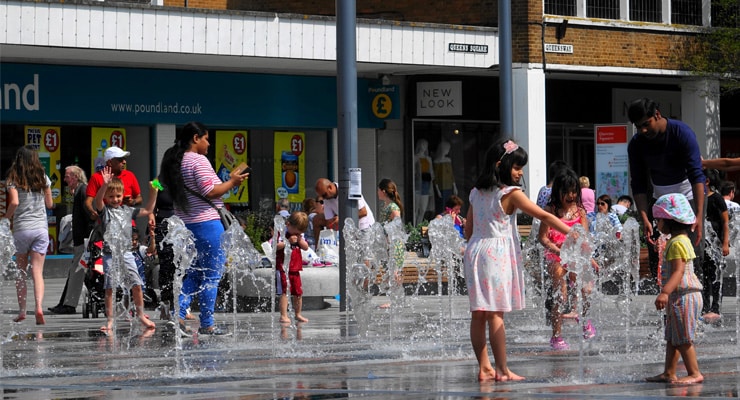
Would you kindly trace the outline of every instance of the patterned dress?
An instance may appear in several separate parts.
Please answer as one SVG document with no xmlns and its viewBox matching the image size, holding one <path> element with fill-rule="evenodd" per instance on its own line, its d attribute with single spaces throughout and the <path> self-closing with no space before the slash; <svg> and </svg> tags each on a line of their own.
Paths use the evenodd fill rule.
<svg viewBox="0 0 740 400">
<path fill-rule="evenodd" d="M 379 222 L 384 223 L 392 221 L 390 217 L 393 212 L 396 211 L 400 212 L 400 208 L 395 202 L 391 202 L 387 205 L 382 207 L 379 213 Z"/>
<path fill-rule="evenodd" d="M 687 235 L 677 235 L 669 240 L 665 249 L 663 267 L 661 273 L 662 282 L 667 282 L 672 273 L 672 261 L 678 259 L 684 260 L 685 266 L 683 274 L 676 290 L 670 294 L 666 307 L 665 334 L 665 340 L 670 342 L 675 346 L 692 343 L 695 339 L 697 327 L 703 304 L 702 291 L 703 287 L 699 279 L 695 274 L 692 260 L 696 257 L 691 241 Z"/>
<path fill-rule="evenodd" d="M 506 312 L 523 309 L 525 305 L 525 293 L 523 272 L 521 268 L 522 258 L 516 223 L 516 214 L 509 215 L 504 212 L 501 203 L 501 198 L 512 191 L 521 188 L 512 186 L 489 191 L 474 189 L 470 192 L 469 200 L 473 210 L 473 232 L 465 251 L 464 260 L 465 274 L 469 297 L 471 311 L 495 311 Z"/>
</svg>

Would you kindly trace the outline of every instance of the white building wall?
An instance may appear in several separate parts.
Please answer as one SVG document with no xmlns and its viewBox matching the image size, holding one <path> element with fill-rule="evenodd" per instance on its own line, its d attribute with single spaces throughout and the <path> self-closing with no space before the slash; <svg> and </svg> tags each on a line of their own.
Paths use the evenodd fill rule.
<svg viewBox="0 0 740 400">
<path fill-rule="evenodd" d="M 547 183 L 547 170 L 546 149 L 545 76 L 540 64 L 521 64 L 514 67 L 512 71 L 513 87 L 514 91 L 513 100 L 514 118 L 513 122 L 514 140 L 528 152 L 528 162 L 524 176 L 527 187 L 527 195 L 535 202 L 538 190 Z"/>
</svg>

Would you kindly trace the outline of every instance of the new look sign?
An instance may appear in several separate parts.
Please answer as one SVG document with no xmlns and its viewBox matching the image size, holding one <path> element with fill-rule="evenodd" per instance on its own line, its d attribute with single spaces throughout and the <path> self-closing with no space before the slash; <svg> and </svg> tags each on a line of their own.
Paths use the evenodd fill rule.
<svg viewBox="0 0 740 400">
<path fill-rule="evenodd" d="M 462 115 L 462 82 L 458 81 L 446 81 L 442 82 L 421 82 L 417 83 L 417 116 L 455 116 Z"/>
</svg>

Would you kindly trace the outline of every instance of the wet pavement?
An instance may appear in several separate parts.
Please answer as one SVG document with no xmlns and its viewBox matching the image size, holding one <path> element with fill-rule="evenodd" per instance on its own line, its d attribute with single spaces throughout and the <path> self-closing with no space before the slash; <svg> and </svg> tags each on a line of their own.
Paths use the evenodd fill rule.
<svg viewBox="0 0 740 400">
<path fill-rule="evenodd" d="M 548 344 L 550 333 L 540 305 L 530 303 L 528 309 L 506 314 L 509 368 L 528 380 L 514 383 L 477 383 L 477 366 L 468 338 L 469 315 L 466 296 L 431 296 L 407 297 L 403 305 L 395 305 L 389 310 L 373 307 L 369 333 L 360 337 L 353 319 L 348 322 L 335 300 L 329 299 L 327 309 L 303 312 L 311 321 L 300 325 L 282 326 L 274 313 L 217 313 L 216 323 L 234 334 L 222 337 L 197 336 L 178 339 L 154 310 L 148 312 L 158 329 L 145 333 L 121 319 L 115 336 L 105 336 L 98 331 L 105 319 L 85 319 L 77 315 L 46 315 L 46 325 L 36 326 L 31 314 L 20 324 L 10 322 L 17 312 L 13 281 L 2 281 L 0 332 L 2 356 L 1 384 L 4 399 L 266 399 L 289 398 L 324 399 L 354 397 L 377 399 L 587 398 L 610 399 L 692 396 L 707 398 L 737 397 L 740 384 L 740 350 L 737 343 L 737 305 L 735 297 L 724 298 L 722 325 L 702 325 L 697 346 L 700 367 L 707 381 L 702 384 L 686 386 L 644 382 L 644 377 L 663 372 L 664 347 L 660 325 L 661 317 L 652 306 L 654 296 L 639 296 L 629 299 L 615 295 L 595 298 L 592 315 L 598 336 L 586 342 L 582 340 L 581 327 L 571 320 L 564 328 L 564 336 L 571 346 L 571 351 L 552 351 Z M 64 284 L 64 278 L 46 279 L 45 309 L 56 304 Z M 382 296 L 372 299 L 377 306 L 385 302 Z M 686 374 L 681 363 L 678 374 Z M 33 296 L 29 281 L 29 299 Z"/>
</svg>

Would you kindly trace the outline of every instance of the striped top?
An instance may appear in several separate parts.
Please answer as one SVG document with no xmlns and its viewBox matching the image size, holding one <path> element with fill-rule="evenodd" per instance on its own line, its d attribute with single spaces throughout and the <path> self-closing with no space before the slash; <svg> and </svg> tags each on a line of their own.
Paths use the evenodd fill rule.
<svg viewBox="0 0 740 400">
<path fill-rule="evenodd" d="M 213 189 L 215 185 L 222 183 L 220 179 L 216 174 L 207 158 L 203 155 L 189 151 L 184 153 L 181 165 L 181 172 L 185 186 L 205 196 Z M 217 211 L 202 199 L 186 190 L 185 193 L 190 207 L 187 213 L 176 208 L 175 213 L 184 223 L 188 224 L 197 223 L 214 220 L 221 220 Z M 209 199 L 218 207 L 223 207 L 225 203 L 219 198 L 217 199 Z"/>
</svg>

